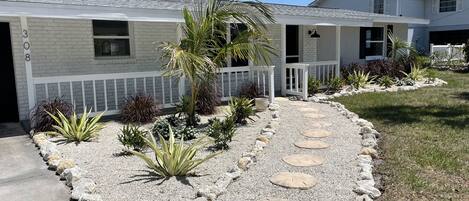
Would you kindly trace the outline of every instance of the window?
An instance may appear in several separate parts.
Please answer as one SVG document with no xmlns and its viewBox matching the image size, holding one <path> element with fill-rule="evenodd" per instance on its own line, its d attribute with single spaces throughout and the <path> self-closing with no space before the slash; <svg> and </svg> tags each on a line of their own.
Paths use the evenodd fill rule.
<svg viewBox="0 0 469 201">
<path fill-rule="evenodd" d="M 380 57 L 384 56 L 384 28 L 382 27 L 362 27 L 360 30 L 360 57 L 361 59 L 365 59 L 367 57 Z"/>
<path fill-rule="evenodd" d="M 247 30 L 247 26 L 245 24 L 241 24 L 237 23 L 239 24 L 230 24 L 230 35 L 231 35 L 230 39 L 233 40 L 242 32 Z M 249 64 L 248 60 L 232 59 L 231 60 L 231 67 L 235 67 L 248 66 Z"/>
<path fill-rule="evenodd" d="M 374 8 L 373 12 L 376 13 L 380 14 L 384 14 L 384 0 L 374 0 L 373 3 L 373 10 Z"/>
<path fill-rule="evenodd" d="M 457 5 L 457 0 L 440 0 L 439 3 L 439 12 L 452 12 L 456 11 Z"/>
<path fill-rule="evenodd" d="M 130 56 L 130 44 L 129 29 L 128 22 L 124 21 L 114 21 L 96 20 L 92 20 L 93 28 L 93 32 L 95 55 L 97 57 L 122 56 Z"/>
</svg>

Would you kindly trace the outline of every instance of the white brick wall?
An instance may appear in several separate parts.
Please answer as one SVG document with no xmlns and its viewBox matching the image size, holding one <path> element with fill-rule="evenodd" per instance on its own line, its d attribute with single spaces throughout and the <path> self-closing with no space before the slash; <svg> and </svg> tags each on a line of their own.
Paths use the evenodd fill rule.
<svg viewBox="0 0 469 201">
<path fill-rule="evenodd" d="M 308 35 L 308 31 L 312 31 L 316 29 L 316 26 L 303 26 L 303 57 L 302 57 L 304 62 L 310 62 L 317 61 L 317 47 L 318 39 L 311 38 L 309 34 Z"/>
</svg>

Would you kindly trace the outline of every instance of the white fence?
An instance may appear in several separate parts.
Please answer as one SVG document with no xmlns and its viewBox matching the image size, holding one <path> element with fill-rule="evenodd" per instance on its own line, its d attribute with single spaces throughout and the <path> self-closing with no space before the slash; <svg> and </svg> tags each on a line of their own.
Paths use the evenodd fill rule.
<svg viewBox="0 0 469 201">
<path fill-rule="evenodd" d="M 453 61 L 458 60 L 463 61 L 465 58 L 463 50 L 465 44 L 459 45 L 453 45 L 449 44 L 443 45 L 437 45 L 431 44 L 430 47 L 430 52 L 432 56 L 437 57 L 438 60 L 443 61 L 449 61 L 447 60 Z"/>
<path fill-rule="evenodd" d="M 326 85 L 332 79 L 336 77 L 340 76 L 340 72 L 339 65 L 337 61 L 322 61 L 318 62 L 292 63 L 285 65 L 286 73 L 286 84 L 284 85 L 286 88 L 285 90 L 287 94 L 292 95 L 302 96 L 306 99 L 308 96 L 308 78 L 312 77 L 321 82 L 322 86 Z"/>
<path fill-rule="evenodd" d="M 179 100 L 180 96 L 184 95 L 188 89 L 183 78 L 180 78 L 163 76 L 160 71 L 153 71 L 149 72 L 118 73 L 108 74 L 97 74 L 69 76 L 39 77 L 33 78 L 35 103 L 59 97 L 73 104 L 76 111 L 81 113 L 86 108 L 91 108 L 94 113 L 99 112 L 103 112 L 107 115 L 118 114 L 122 105 L 126 98 L 139 94 L 144 94 L 153 97 L 156 102 L 159 103 L 161 108 L 168 108 L 173 107 Z M 218 74 L 218 85 L 221 89 L 222 100 L 227 100 L 232 96 L 239 95 L 239 90 L 242 85 L 251 82 L 255 82 L 263 95 L 269 95 L 270 101 L 273 101 L 274 95 L 274 66 L 256 66 L 254 67 L 242 67 L 222 68 Z"/>
</svg>

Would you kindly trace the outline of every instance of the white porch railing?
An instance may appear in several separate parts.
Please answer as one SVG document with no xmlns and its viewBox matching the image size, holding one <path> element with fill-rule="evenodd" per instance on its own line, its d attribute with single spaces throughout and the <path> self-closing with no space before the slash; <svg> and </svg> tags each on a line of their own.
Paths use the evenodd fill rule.
<svg viewBox="0 0 469 201">
<path fill-rule="evenodd" d="M 322 61 L 318 62 L 314 62 L 292 63 L 285 65 L 286 73 L 286 94 L 293 95 L 301 96 L 306 99 L 308 96 L 308 78 L 312 77 L 321 82 L 322 86 L 326 86 L 330 79 L 340 76 L 340 71 L 339 66 L 337 61 Z"/>
<path fill-rule="evenodd" d="M 430 44 L 430 54 L 433 55 L 436 53 L 442 54 L 438 56 L 444 61 L 452 60 L 450 61 L 459 60 L 464 60 L 465 56 L 464 55 L 463 49 L 465 45 L 466 44 L 458 45 L 453 45 L 449 44 L 445 45 L 438 45 Z"/>
<path fill-rule="evenodd" d="M 92 108 L 92 112 L 103 112 L 107 115 L 118 114 L 122 104 L 128 97 L 139 94 L 145 94 L 152 97 L 159 103 L 161 108 L 168 108 L 173 107 L 179 100 L 180 96 L 184 95 L 187 90 L 184 79 L 173 77 L 164 77 L 160 71 L 152 71 L 150 72 L 116 73 L 110 74 L 97 74 L 70 76 L 38 77 L 33 78 L 34 94 L 36 104 L 37 103 L 44 100 L 48 100 L 60 97 L 72 104 L 77 112 L 82 112 L 86 108 Z M 240 86 L 245 83 L 252 82 L 256 83 L 263 95 L 269 95 L 269 100 L 272 102 L 274 98 L 274 66 L 255 66 L 253 67 L 240 67 L 222 68 L 218 74 L 219 77 L 218 84 L 221 88 L 222 100 L 228 100 L 233 96 L 239 95 Z"/>
</svg>

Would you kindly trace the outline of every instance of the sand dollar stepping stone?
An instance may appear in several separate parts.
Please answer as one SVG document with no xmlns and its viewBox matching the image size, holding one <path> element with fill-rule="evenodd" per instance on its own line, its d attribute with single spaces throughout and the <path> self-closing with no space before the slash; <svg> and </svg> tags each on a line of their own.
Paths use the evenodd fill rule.
<svg viewBox="0 0 469 201">
<path fill-rule="evenodd" d="M 306 125 L 313 127 L 319 128 L 328 127 L 332 126 L 332 123 L 326 122 L 311 122 L 313 123 L 309 123 Z"/>
<path fill-rule="evenodd" d="M 275 184 L 276 185 L 288 188 L 300 189 L 304 190 L 309 189 L 316 185 L 317 183 L 316 179 L 312 176 L 307 174 L 302 173 L 288 172 L 280 172 L 270 178 L 271 183 Z"/>
<path fill-rule="evenodd" d="M 308 130 L 306 131 L 305 131 L 301 134 L 307 137 L 318 138 L 322 138 L 327 137 L 333 134 L 329 131 L 325 130 Z"/>
<path fill-rule="evenodd" d="M 317 112 L 320 110 L 313 108 L 309 108 L 303 107 L 305 108 L 299 108 L 299 111 L 304 112 Z"/>
<path fill-rule="evenodd" d="M 324 116 L 326 115 L 315 113 L 307 113 L 303 115 L 305 116 L 303 117 L 314 119 L 318 119 L 326 117 Z"/>
<path fill-rule="evenodd" d="M 330 145 L 322 141 L 314 140 L 308 140 L 304 141 L 296 142 L 295 145 L 296 146 L 300 148 L 311 149 L 324 149 L 329 147 Z"/>
<path fill-rule="evenodd" d="M 283 157 L 282 160 L 286 163 L 293 166 L 302 167 L 317 166 L 323 164 L 324 160 L 323 158 L 318 156 L 305 154 L 294 154 L 296 155 L 291 155 Z"/>
</svg>

